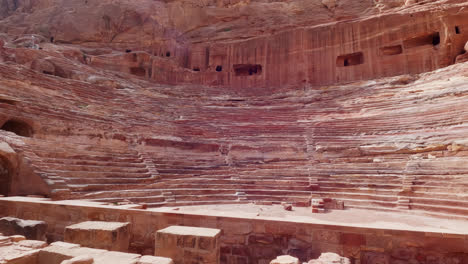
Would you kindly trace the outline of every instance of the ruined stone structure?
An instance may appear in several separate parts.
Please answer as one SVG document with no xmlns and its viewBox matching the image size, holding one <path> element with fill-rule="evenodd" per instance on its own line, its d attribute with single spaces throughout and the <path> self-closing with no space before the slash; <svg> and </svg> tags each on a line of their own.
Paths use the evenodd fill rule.
<svg viewBox="0 0 468 264">
<path fill-rule="evenodd" d="M 387 240 L 400 234 L 393 229 L 375 230 L 370 226 L 326 228 L 326 232 L 315 226 L 300 230 L 289 226 L 301 220 L 287 218 L 305 206 L 308 213 L 324 213 L 306 222 L 321 221 L 330 214 L 345 214 L 349 211 L 435 217 L 441 221 L 467 221 L 468 117 L 465 105 L 468 97 L 468 2 L 461 0 L 418 1 L 414 0 L 317 0 L 267 1 L 254 0 L 208 1 L 183 0 L 163 1 L 86 0 L 82 1 L 0 0 L 0 197 L 0 215 L 47 222 L 47 241 L 62 241 L 66 236 L 64 227 L 86 221 L 129 222 L 129 251 L 152 256 L 156 245 L 155 231 L 177 225 L 220 229 L 220 263 L 268 263 L 280 255 L 291 255 L 303 262 L 332 251 L 359 263 L 385 263 L 398 260 L 433 263 L 425 258 L 435 243 L 447 244 L 432 257 L 465 261 L 468 249 L 452 245 L 466 245 L 464 234 L 457 232 L 446 238 L 443 228 L 420 230 L 414 236 L 420 239 L 426 231 L 435 233 L 409 253 L 394 253 L 416 238 L 405 235 L 391 246 Z M 284 218 L 288 225 L 269 225 L 261 221 L 281 221 L 256 212 L 243 220 L 239 231 L 233 231 L 207 214 L 206 218 L 194 220 L 183 206 L 252 206 L 284 204 Z M 162 210 L 158 223 L 144 230 L 134 227 L 151 217 L 153 210 Z M 74 200 L 78 207 L 66 207 L 73 212 L 55 208 L 52 200 Z M 106 217 L 79 200 L 89 200 L 93 206 L 103 205 L 112 217 Z M 165 207 L 176 207 L 181 213 L 164 215 Z M 125 210 L 144 212 L 128 216 Z"/>
</svg>

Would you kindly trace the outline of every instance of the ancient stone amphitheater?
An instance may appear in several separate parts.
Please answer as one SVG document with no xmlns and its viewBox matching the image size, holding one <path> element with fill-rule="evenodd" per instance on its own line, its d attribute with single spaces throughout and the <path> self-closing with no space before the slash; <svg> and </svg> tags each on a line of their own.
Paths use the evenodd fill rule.
<svg viewBox="0 0 468 264">
<path fill-rule="evenodd" d="M 185 0 L 160 1 L 98 0 L 0 0 L 0 195 L 0 215 L 47 221 L 47 241 L 63 240 L 64 226 L 88 220 L 131 222 L 130 252 L 142 253 L 155 248 L 155 231 L 171 225 L 221 228 L 221 263 L 267 263 L 282 253 L 294 255 L 304 262 L 325 252 L 334 252 L 350 258 L 352 263 L 468 263 L 468 56 L 468 3 L 463 0 L 406 1 L 400 0 L 228 0 L 207 1 Z M 340 202 L 346 210 L 312 215 L 310 199 Z M 309 212 L 296 215 L 276 208 L 281 204 Z M 277 213 L 262 215 L 257 209 Z"/>
</svg>

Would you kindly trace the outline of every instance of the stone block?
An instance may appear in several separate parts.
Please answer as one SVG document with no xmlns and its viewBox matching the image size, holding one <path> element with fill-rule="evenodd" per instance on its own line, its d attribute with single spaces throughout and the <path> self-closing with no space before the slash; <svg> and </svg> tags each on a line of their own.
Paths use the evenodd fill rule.
<svg viewBox="0 0 468 264">
<path fill-rule="evenodd" d="M 112 251 L 108 251 L 101 254 L 92 255 L 95 261 L 94 264 L 137 264 L 141 256 L 141 255 L 137 254 L 133 254 L 121 252 Z"/>
<path fill-rule="evenodd" d="M 270 264 L 300 264 L 299 259 L 288 255 L 282 255 L 284 256 L 280 256 L 270 262 Z"/>
<path fill-rule="evenodd" d="M 155 255 L 172 258 L 175 264 L 203 263 L 208 264 L 212 264 L 219 263 L 220 259 L 220 246 L 219 239 L 221 231 L 222 230 L 216 229 L 180 226 L 170 226 L 170 227 L 160 230 L 156 234 Z"/>
<path fill-rule="evenodd" d="M 96 249 L 87 251 L 79 247 L 79 245 L 67 243 L 60 242 L 58 243 L 53 243 L 39 252 L 38 260 L 37 264 L 59 264 L 66 260 L 68 260 L 78 256 L 88 255 L 99 254 L 106 252 L 105 250 L 100 250 Z"/>
<path fill-rule="evenodd" d="M 88 221 L 66 227 L 64 240 L 67 242 L 80 244 L 81 246 L 111 250 L 124 252 L 128 251 L 130 235 L 129 227 L 129 223 L 111 222 Z"/>
<path fill-rule="evenodd" d="M 43 221 L 26 220 L 10 217 L 4 217 L 0 219 L 0 232 L 7 236 L 12 235 L 22 235 L 28 239 L 45 241 L 46 239 L 47 223 Z"/>
<path fill-rule="evenodd" d="M 23 236 L 21 235 L 12 235 L 14 236 L 10 236 L 10 239 L 14 242 L 19 242 L 27 239 Z"/>
<path fill-rule="evenodd" d="M 31 250 L 33 251 L 28 251 L 18 254 L 13 254 L 10 256 L 0 256 L 0 263 L 13 264 L 36 264 L 39 252 L 39 250 Z"/>
<path fill-rule="evenodd" d="M 138 264 L 174 264 L 174 262 L 170 258 L 151 256 L 142 256 L 138 262 Z"/>
</svg>

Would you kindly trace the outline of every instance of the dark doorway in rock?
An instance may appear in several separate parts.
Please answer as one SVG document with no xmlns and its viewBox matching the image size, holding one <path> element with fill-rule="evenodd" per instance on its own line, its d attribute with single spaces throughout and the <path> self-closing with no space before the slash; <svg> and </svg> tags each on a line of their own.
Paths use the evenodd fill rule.
<svg viewBox="0 0 468 264">
<path fill-rule="evenodd" d="M 194 66 L 193 71 L 199 72 L 200 70 L 200 68 L 196 67 L 195 68 Z"/>
<path fill-rule="evenodd" d="M 461 34 L 461 32 L 459 26 L 455 26 L 455 30 L 456 34 Z"/>
<path fill-rule="evenodd" d="M 434 34 L 432 38 L 432 45 L 435 46 L 436 46 L 440 44 L 440 36 L 437 32 L 437 34 Z"/>
<path fill-rule="evenodd" d="M 382 55 L 387 56 L 402 54 L 403 50 L 401 45 L 396 45 L 394 46 L 390 46 L 382 47 L 380 50 Z"/>
<path fill-rule="evenodd" d="M 130 73 L 137 76 L 144 77 L 146 76 L 146 70 L 144 68 L 140 67 L 131 67 L 130 69 Z"/>
<path fill-rule="evenodd" d="M 364 62 L 364 56 L 362 52 L 357 52 L 359 53 L 355 53 L 338 56 L 337 59 L 336 63 L 337 67 L 345 67 L 357 65 L 365 63 Z"/>
<path fill-rule="evenodd" d="M 405 40 L 403 43 L 404 48 L 413 48 L 426 45 L 431 45 L 436 46 L 440 44 L 440 36 L 439 32 L 435 32 L 430 34 L 420 36 Z"/>
<path fill-rule="evenodd" d="M 222 70 L 222 66 L 220 65 L 219 64 L 216 68 L 217 73 L 218 72 L 221 72 Z"/>
<path fill-rule="evenodd" d="M 125 52 L 127 53 L 131 53 L 133 51 L 130 49 L 126 49 Z"/>
<path fill-rule="evenodd" d="M 233 67 L 234 71 L 236 75 L 237 76 L 245 76 L 260 75 L 262 72 L 262 65 L 256 64 L 237 64 L 233 65 Z"/>
<path fill-rule="evenodd" d="M 54 37 L 50 37 L 50 42 L 53 43 L 54 41 Z"/>
<path fill-rule="evenodd" d="M 33 133 L 33 131 L 32 127 L 28 124 L 22 121 L 18 120 L 10 120 L 6 122 L 5 122 L 0 129 L 7 131 L 12 132 L 20 136 L 27 137 L 32 137 Z"/>
<path fill-rule="evenodd" d="M 166 57 L 170 57 L 171 55 L 171 53 L 170 52 L 166 52 Z"/>
<path fill-rule="evenodd" d="M 11 181 L 11 171 L 9 164 L 4 159 L 0 157 L 0 195 L 8 196 L 10 191 Z"/>
</svg>

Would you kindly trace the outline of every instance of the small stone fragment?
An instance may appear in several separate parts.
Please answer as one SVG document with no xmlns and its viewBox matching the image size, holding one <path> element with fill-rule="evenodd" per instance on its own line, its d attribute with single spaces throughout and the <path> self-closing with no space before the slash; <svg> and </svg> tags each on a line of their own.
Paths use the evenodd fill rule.
<svg viewBox="0 0 468 264">
<path fill-rule="evenodd" d="M 86 256 L 78 256 L 71 259 L 62 261 L 61 264 L 92 264 L 94 263 L 94 259 L 92 257 Z"/>
<path fill-rule="evenodd" d="M 270 264 L 298 264 L 300 263 L 298 259 L 298 258 L 293 257 L 288 255 L 282 255 L 284 256 L 279 256 L 274 260 L 271 261 Z"/>
<path fill-rule="evenodd" d="M 174 264 L 174 262 L 169 258 L 153 256 L 142 256 L 138 262 L 138 264 Z"/>
<path fill-rule="evenodd" d="M 348 258 L 342 257 L 339 255 L 335 253 L 322 253 L 318 259 L 309 261 L 308 264 L 350 264 L 350 260 Z"/>
<path fill-rule="evenodd" d="M 288 211 L 292 211 L 292 207 L 293 208 L 291 204 L 283 204 L 283 206 L 284 210 Z"/>
</svg>

